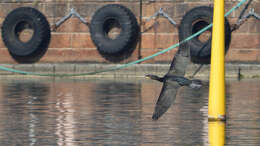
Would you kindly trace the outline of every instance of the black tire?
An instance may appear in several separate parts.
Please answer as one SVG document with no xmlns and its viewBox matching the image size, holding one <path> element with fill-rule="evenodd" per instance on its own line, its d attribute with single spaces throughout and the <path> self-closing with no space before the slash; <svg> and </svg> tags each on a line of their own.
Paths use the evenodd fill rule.
<svg viewBox="0 0 260 146">
<path fill-rule="evenodd" d="M 103 54 L 114 55 L 122 53 L 129 50 L 129 49 L 133 49 L 133 46 L 139 37 L 139 27 L 136 18 L 132 12 L 127 8 L 121 5 L 115 4 L 109 4 L 97 10 L 96 12 L 92 18 L 90 28 L 91 37 L 94 43 L 97 47 L 99 52 Z M 115 27 L 116 27 L 120 29 L 121 30 L 119 34 L 118 34 L 116 38 L 112 39 L 108 36 L 108 32 Z"/>
<path fill-rule="evenodd" d="M 194 34 L 211 23 L 213 22 L 213 7 L 201 6 L 199 7 L 193 8 L 193 9 L 186 13 L 181 22 L 181 24 L 179 30 L 179 37 L 180 41 L 181 41 Z M 210 35 L 206 41 L 202 41 L 199 39 L 200 35 L 187 42 L 180 46 L 180 48 L 186 47 L 190 47 L 190 51 L 191 61 L 195 63 L 202 64 L 209 64 L 210 62 L 211 50 L 211 34 Z M 225 49 L 226 53 L 228 51 L 231 39 L 231 30 L 230 25 L 227 19 L 225 19 Z M 211 28 L 209 31 L 211 32 Z"/>
<path fill-rule="evenodd" d="M 50 41 L 51 35 L 50 27 L 48 22 L 44 15 L 39 11 L 33 8 L 29 7 L 21 7 L 14 10 L 8 14 L 3 23 L 2 30 L 2 36 L 3 40 L 11 55 L 18 58 L 19 59 L 25 59 L 26 61 L 26 57 L 30 58 L 31 57 L 35 57 L 40 55 L 46 51 L 48 47 Z M 19 33 L 25 29 L 29 29 L 33 31 L 32 35 L 26 42 L 22 41 L 19 37 Z"/>
</svg>

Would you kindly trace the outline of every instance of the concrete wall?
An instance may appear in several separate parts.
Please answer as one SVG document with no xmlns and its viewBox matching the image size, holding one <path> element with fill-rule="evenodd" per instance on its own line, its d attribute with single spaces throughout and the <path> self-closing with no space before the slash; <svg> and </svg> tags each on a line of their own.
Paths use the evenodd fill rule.
<svg viewBox="0 0 260 146">
<path fill-rule="evenodd" d="M 50 24 L 52 25 L 69 12 L 70 8 L 76 8 L 77 12 L 78 12 L 89 21 L 96 10 L 104 5 L 113 3 L 122 4 L 131 9 L 136 16 L 139 22 L 141 16 L 143 24 L 141 26 L 142 35 L 140 45 L 139 43 L 131 56 L 120 62 L 123 63 L 138 59 L 139 56 L 144 57 L 152 54 L 160 50 L 159 48 L 166 48 L 178 42 L 178 29 L 172 25 L 164 18 L 159 18 L 156 25 L 154 20 L 146 22 L 147 18 L 155 13 L 161 7 L 165 8 L 165 11 L 179 24 L 182 17 L 187 11 L 197 6 L 206 5 L 212 5 L 213 1 L 207 0 L 200 1 L 198 0 L 142 0 L 142 7 L 139 0 L 121 0 L 119 1 L 111 0 L 32 0 L 0 0 L 0 24 L 2 23 L 6 15 L 15 8 L 23 6 L 31 6 L 40 10 L 48 19 Z M 91 39 L 88 27 L 75 18 L 72 18 L 60 26 L 56 32 L 52 32 L 52 39 L 48 51 L 38 63 L 81 62 L 110 63 L 99 54 Z M 227 55 L 227 61 L 238 62 L 260 62 L 260 21 L 251 18 L 238 30 L 232 33 L 232 40 L 230 49 Z M 12 57 L 9 54 L 0 37 L 0 63 L 16 63 Z M 177 50 L 173 50 L 146 62 L 147 63 L 169 62 L 176 51 Z M 231 24 L 234 24 L 242 8 L 232 13 L 228 18 Z M 239 0 L 226 0 L 226 11 L 237 4 Z M 252 6 L 259 15 L 260 13 L 260 0 L 254 0 Z"/>
</svg>

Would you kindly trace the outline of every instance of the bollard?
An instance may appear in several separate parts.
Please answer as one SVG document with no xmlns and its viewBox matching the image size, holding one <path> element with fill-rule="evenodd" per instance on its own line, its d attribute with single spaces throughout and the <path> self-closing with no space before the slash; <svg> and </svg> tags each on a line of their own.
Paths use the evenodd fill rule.
<svg viewBox="0 0 260 146">
<path fill-rule="evenodd" d="M 221 121 L 225 120 L 225 70 L 224 66 L 225 62 L 224 58 L 225 54 L 225 45 L 224 39 L 225 41 L 224 28 L 224 0 L 214 0 L 214 9 L 213 24 L 212 39 L 211 60 L 210 79 L 209 96 L 208 115 L 208 119 L 211 121 Z"/>
</svg>

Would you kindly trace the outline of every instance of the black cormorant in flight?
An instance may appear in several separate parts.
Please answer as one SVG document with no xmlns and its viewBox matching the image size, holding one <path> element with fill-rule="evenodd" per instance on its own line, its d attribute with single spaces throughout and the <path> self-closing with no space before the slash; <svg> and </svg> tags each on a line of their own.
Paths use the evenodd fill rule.
<svg viewBox="0 0 260 146">
<path fill-rule="evenodd" d="M 180 47 L 180 48 L 174 57 L 169 70 L 167 74 L 163 77 L 159 77 L 154 75 L 146 75 L 146 77 L 162 82 L 163 82 L 163 86 L 156 104 L 154 113 L 153 114 L 152 119 L 155 120 L 159 119 L 169 108 L 172 104 L 176 98 L 176 96 L 178 89 L 182 86 L 188 86 L 192 88 L 199 88 L 201 87 L 203 83 L 199 80 L 190 80 L 184 77 L 187 65 L 189 64 L 190 60 L 188 47 Z"/>
</svg>

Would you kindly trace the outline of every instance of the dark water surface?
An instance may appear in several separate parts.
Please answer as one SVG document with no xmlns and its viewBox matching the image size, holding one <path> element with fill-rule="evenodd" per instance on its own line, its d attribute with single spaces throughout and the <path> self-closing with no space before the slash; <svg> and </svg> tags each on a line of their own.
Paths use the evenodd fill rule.
<svg viewBox="0 0 260 146">
<path fill-rule="evenodd" d="M 200 90 L 193 90 L 185 87 L 179 90 L 175 104 L 162 118 L 157 121 L 152 121 L 151 118 L 155 103 L 160 92 L 161 84 L 157 82 L 148 80 L 138 80 L 132 79 L 122 81 L 118 80 L 71 80 L 61 80 L 17 79 L 1 79 L 0 86 L 0 145 L 3 146 L 51 146 L 110 145 L 127 145 L 158 146 L 205 146 L 209 145 L 209 129 L 207 117 L 208 93 L 208 88 L 206 87 Z M 225 133 L 226 145 L 235 146 L 260 146 L 260 80 L 245 80 L 243 81 L 228 81 L 227 86 L 227 121 L 225 127 Z"/>
</svg>

